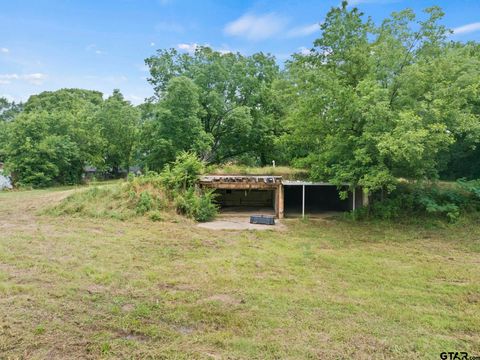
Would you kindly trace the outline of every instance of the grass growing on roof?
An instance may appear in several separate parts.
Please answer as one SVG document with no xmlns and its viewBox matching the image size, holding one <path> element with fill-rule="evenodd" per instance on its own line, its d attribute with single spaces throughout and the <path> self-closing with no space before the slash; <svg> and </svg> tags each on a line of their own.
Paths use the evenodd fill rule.
<svg viewBox="0 0 480 360">
<path fill-rule="evenodd" d="M 258 167 L 251 167 L 243 165 L 233 164 L 224 164 L 220 166 L 213 165 L 207 168 L 206 173 L 213 175 L 253 175 L 264 176 L 266 175 L 281 176 L 285 179 L 294 180 L 308 179 L 308 175 L 305 170 L 299 169 L 294 168 L 286 166 L 280 166 L 272 167 L 274 166 Z"/>
</svg>

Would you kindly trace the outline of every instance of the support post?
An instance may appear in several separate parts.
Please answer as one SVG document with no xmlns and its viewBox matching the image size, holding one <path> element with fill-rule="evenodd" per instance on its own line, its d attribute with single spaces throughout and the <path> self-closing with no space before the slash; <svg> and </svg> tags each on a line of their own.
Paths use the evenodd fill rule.
<svg viewBox="0 0 480 360">
<path fill-rule="evenodd" d="M 302 218 L 306 217 L 305 216 L 305 185 L 302 185 Z"/>
<path fill-rule="evenodd" d="M 352 206 L 354 212 L 356 208 L 356 188 L 354 188 L 353 191 L 353 202 Z"/>
<path fill-rule="evenodd" d="M 278 188 L 278 218 L 280 219 L 284 218 L 284 188 L 283 184 L 280 184 Z"/>
<path fill-rule="evenodd" d="M 279 215 L 279 191 L 278 186 L 274 191 L 274 209 L 275 215 L 278 219 Z"/>
</svg>

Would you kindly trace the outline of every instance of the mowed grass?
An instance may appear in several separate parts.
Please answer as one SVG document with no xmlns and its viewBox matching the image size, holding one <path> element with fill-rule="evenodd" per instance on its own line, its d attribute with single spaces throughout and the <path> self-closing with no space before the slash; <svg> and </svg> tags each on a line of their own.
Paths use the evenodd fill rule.
<svg viewBox="0 0 480 360">
<path fill-rule="evenodd" d="M 191 220 L 154 222 L 139 217 L 125 222 L 113 219 L 39 215 L 43 208 L 57 202 L 70 192 L 62 190 L 0 193 L 0 358 L 53 359 L 83 358 L 170 359 L 378 359 L 405 358 L 438 359 L 441 351 L 466 351 L 473 355 L 480 355 L 480 227 L 474 221 L 437 228 L 379 223 L 357 223 L 346 220 L 286 220 L 287 231 L 212 231 L 198 228 Z"/>
</svg>

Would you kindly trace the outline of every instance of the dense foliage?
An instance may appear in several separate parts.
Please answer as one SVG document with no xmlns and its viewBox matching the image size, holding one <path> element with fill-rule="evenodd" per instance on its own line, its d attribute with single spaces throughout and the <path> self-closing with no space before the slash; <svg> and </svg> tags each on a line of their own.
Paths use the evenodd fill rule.
<svg viewBox="0 0 480 360">
<path fill-rule="evenodd" d="M 357 8 L 350 9 L 344 2 L 341 7 L 331 9 L 322 25 L 322 35 L 315 42 L 310 54 L 306 56 L 296 56 L 288 65 L 288 81 L 291 101 L 287 121 L 289 130 L 285 140 L 297 164 L 309 168 L 312 177 L 337 183 L 347 182 L 363 186 L 367 190 L 394 189 L 398 178 L 415 179 L 436 179 L 448 166 L 466 156 L 470 149 L 475 149 L 480 139 L 480 128 L 478 100 L 480 96 L 480 56 L 478 44 L 460 44 L 447 41 L 448 30 L 438 22 L 444 14 L 436 6 L 425 10 L 426 19 L 419 20 L 410 9 L 394 14 L 379 26 L 375 26 L 370 19 L 365 20 Z M 458 170 L 457 175 L 471 175 Z"/>
<path fill-rule="evenodd" d="M 156 106 L 162 115 L 153 116 L 149 121 L 154 128 L 165 128 L 162 135 L 166 139 L 157 146 L 175 150 L 195 150 L 207 162 L 220 162 L 230 159 L 240 158 L 255 163 L 265 165 L 272 160 L 275 138 L 281 130 L 279 119 L 280 112 L 273 89 L 273 84 L 279 76 L 279 68 L 272 56 L 259 53 L 248 56 L 231 53 L 222 54 L 207 47 L 198 47 L 194 54 L 179 53 L 175 50 L 161 50 L 155 55 L 145 60 L 151 71 L 150 83 L 154 86 L 157 101 Z M 177 123 L 179 114 L 182 118 L 185 126 L 192 125 L 183 144 L 176 144 L 179 139 L 178 134 L 165 124 L 170 121 Z M 171 109 L 176 106 L 184 106 L 184 112 L 180 113 Z M 170 110 L 170 118 L 162 113 L 166 110 Z M 190 136 L 196 139 L 193 144 L 187 140 Z M 151 166 L 157 166 L 158 162 L 152 164 L 147 157 L 147 163 Z M 175 144 L 169 146 L 168 141 Z"/>
<path fill-rule="evenodd" d="M 480 211 L 480 181 L 470 181 L 460 180 L 455 184 L 442 185 L 436 184 L 401 184 L 386 198 L 379 201 L 373 201 L 371 207 L 360 209 L 354 216 L 364 218 L 375 218 L 388 220 L 399 219 L 404 219 L 408 222 L 417 221 L 424 222 L 426 218 L 446 220 L 453 222 L 457 221 L 463 215 L 474 212 Z"/>
<path fill-rule="evenodd" d="M 174 203 L 177 211 L 198 221 L 207 221 L 213 218 L 217 213 L 217 208 L 213 191 L 203 190 L 198 189 L 196 185 L 198 179 L 205 169 L 204 163 L 200 161 L 194 153 L 182 152 L 171 165 L 167 165 L 161 174 L 161 181 L 170 198 Z"/>
<path fill-rule="evenodd" d="M 9 171 L 18 185 L 26 185 L 40 187 L 58 184 L 72 184 L 81 182 L 85 166 L 89 165 L 105 171 L 118 172 L 120 166 L 128 167 L 131 159 L 140 117 L 140 112 L 124 99 L 117 89 L 112 96 L 104 101 L 100 92 L 80 89 L 62 89 L 54 92 L 46 92 L 33 96 L 23 105 L 21 113 L 17 105 L 12 104 L 1 114 L 10 115 L 14 110 L 19 114 L 14 117 L 10 116 L 0 122 L 0 139 L 3 140 L 0 147 L 0 155 L 5 159 L 7 171 Z"/>
<path fill-rule="evenodd" d="M 32 96 L 25 104 L 24 110 L 8 125 L 8 140 L 6 146 L 6 153 L 7 167 L 18 184 L 22 185 L 45 186 L 56 184 L 70 184 L 79 182 L 83 173 L 85 163 L 96 163 L 101 161 L 102 140 L 99 135 L 99 128 L 94 116 L 95 108 L 103 101 L 101 93 L 93 91 L 75 89 L 69 90 L 63 89 L 56 92 L 45 92 L 39 95 Z"/>
<path fill-rule="evenodd" d="M 86 166 L 96 168 L 101 174 L 124 175 L 132 165 L 140 166 L 145 174 L 152 170 L 161 173 L 161 187 L 169 192 L 169 198 L 181 212 L 198 219 L 208 218 L 216 211 L 210 194 L 199 194 L 192 184 L 205 165 L 216 166 L 227 163 L 237 168 L 270 164 L 274 159 L 277 164 L 298 167 L 312 179 L 362 187 L 372 194 L 393 192 L 388 201 L 375 205 L 371 213 L 398 214 L 397 207 L 455 218 L 467 208 L 460 198 L 431 186 L 417 186 L 441 179 L 478 179 L 480 174 L 480 45 L 475 42 L 462 43 L 453 41 L 449 30 L 442 25 L 443 12 L 437 7 L 428 8 L 419 17 L 409 9 L 395 13 L 378 25 L 345 2 L 329 11 L 321 26 L 321 34 L 308 54 L 294 54 L 282 71 L 272 55 L 260 53 L 249 55 L 217 52 L 207 47 L 198 47 L 192 54 L 160 49 L 146 61 L 155 95 L 137 107 L 131 105 L 118 90 L 105 100 L 100 92 L 77 89 L 64 89 L 32 96 L 25 104 L 15 104 L 0 98 L 0 158 L 17 185 L 44 186 L 81 182 Z M 151 194 L 138 194 L 139 212 L 156 211 Z M 394 192 L 403 180 L 416 185 L 415 191 Z M 475 194 L 473 182 L 461 182 L 462 194 Z"/>
</svg>

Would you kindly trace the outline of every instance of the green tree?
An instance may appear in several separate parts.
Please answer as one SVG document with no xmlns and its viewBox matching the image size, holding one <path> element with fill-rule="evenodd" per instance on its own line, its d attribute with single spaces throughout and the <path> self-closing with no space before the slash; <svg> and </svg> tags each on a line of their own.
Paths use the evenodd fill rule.
<svg viewBox="0 0 480 360">
<path fill-rule="evenodd" d="M 62 89 L 55 91 L 46 91 L 36 95 L 32 95 L 25 104 L 25 111 L 28 112 L 40 111 L 55 112 L 61 110 L 71 113 L 75 113 L 83 110 L 87 103 L 88 105 L 99 106 L 103 103 L 103 94 L 98 91 L 72 88 L 74 89 Z"/>
<path fill-rule="evenodd" d="M 40 187 L 56 184 L 70 184 L 79 182 L 83 173 L 83 169 L 86 164 L 99 164 L 103 162 L 101 150 L 103 146 L 103 141 L 95 115 L 99 105 L 103 101 L 101 93 L 75 89 L 63 89 L 56 92 L 47 92 L 33 96 L 25 103 L 24 111 L 16 117 L 10 125 L 6 147 L 6 165 L 13 175 L 15 181 L 19 184 Z"/>
<path fill-rule="evenodd" d="M 6 98 L 0 97 L 0 162 L 4 162 L 6 159 L 5 150 L 6 152 L 6 146 L 8 139 L 8 128 L 11 123 L 14 119 L 23 109 L 23 104 L 21 103 L 10 102 Z"/>
<path fill-rule="evenodd" d="M 272 83 L 279 77 L 279 69 L 272 56 L 259 53 L 248 56 L 230 53 L 223 54 L 206 47 L 199 47 L 194 54 L 182 54 L 173 49 L 169 50 L 160 50 L 157 55 L 145 59 L 151 74 L 150 82 L 154 87 L 157 99 L 161 101 L 164 97 L 168 85 L 171 79 L 181 76 L 191 79 L 197 87 L 200 108 L 197 114 L 204 130 L 211 139 L 210 147 L 203 150 L 199 155 L 208 162 L 221 162 L 228 159 L 237 159 L 242 156 L 248 156 L 254 161 L 264 164 L 270 161 L 275 138 L 281 130 L 275 98 L 272 94 Z"/>
<path fill-rule="evenodd" d="M 75 183 L 79 181 L 83 170 L 83 164 L 81 160 L 79 147 L 68 134 L 71 121 L 65 114 L 56 113 L 52 114 L 43 111 L 32 113 L 23 113 L 18 116 L 11 127 L 9 140 L 7 148 L 7 165 L 14 177 L 15 182 L 21 185 L 29 185 L 37 187 L 42 187 L 56 184 Z"/>
<path fill-rule="evenodd" d="M 296 55 L 288 67 L 287 78 L 290 84 L 284 92 L 291 98 L 288 112 L 286 145 L 298 164 L 307 167 L 314 179 L 327 180 L 337 184 L 346 182 L 373 190 L 384 188 L 394 189 L 398 177 L 410 179 L 436 179 L 444 163 L 444 154 L 449 152 L 459 135 L 478 134 L 478 118 L 467 105 L 478 89 L 478 73 L 477 59 L 462 60 L 462 52 L 446 42 L 447 29 L 438 23 L 443 14 L 437 7 L 426 9 L 427 20 L 418 20 L 413 12 L 408 10 L 393 14 L 377 28 L 355 8 L 349 9 L 345 1 L 341 7 L 331 9 L 322 25 L 322 34 L 309 56 Z"/>
<path fill-rule="evenodd" d="M 204 131 L 199 115 L 201 109 L 199 101 L 199 89 L 189 78 L 179 76 L 169 80 L 161 101 L 148 109 L 148 118 L 143 121 L 142 128 L 141 142 L 139 146 L 145 165 L 151 170 L 160 170 L 165 164 L 175 160 L 177 154 L 183 151 L 193 151 L 197 153 L 205 152 L 212 142 L 210 137 Z"/>
<path fill-rule="evenodd" d="M 128 101 L 124 100 L 123 96 L 119 90 L 114 90 L 113 94 L 101 105 L 96 115 L 97 122 L 101 128 L 101 136 L 104 141 L 103 157 L 105 161 L 104 166 L 118 176 L 121 166 L 128 170 L 131 164 L 134 148 L 136 144 L 138 134 L 140 118 L 140 111 L 131 105 Z"/>
</svg>

